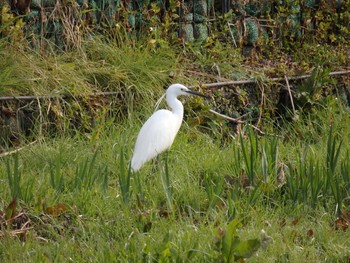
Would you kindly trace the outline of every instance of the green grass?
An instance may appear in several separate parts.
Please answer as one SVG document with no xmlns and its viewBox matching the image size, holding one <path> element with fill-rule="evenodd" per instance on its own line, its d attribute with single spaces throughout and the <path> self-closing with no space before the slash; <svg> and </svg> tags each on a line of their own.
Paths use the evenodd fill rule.
<svg viewBox="0 0 350 263">
<path fill-rule="evenodd" d="M 169 47 L 153 52 L 140 44 L 135 44 L 132 37 L 124 37 L 122 46 L 110 40 L 102 40 L 97 37 L 83 43 L 82 47 L 77 51 L 62 53 L 48 52 L 41 54 L 30 49 L 6 44 L 6 39 L 0 39 L 0 53 L 2 58 L 0 62 L 0 88 L 0 95 L 53 95 L 64 94 L 83 95 L 99 91 L 118 91 L 125 96 L 131 93 L 136 97 L 146 99 L 154 98 L 154 94 L 160 93 L 167 82 L 169 73 L 175 68 L 175 55 Z"/>
<path fill-rule="evenodd" d="M 159 164 L 147 163 L 137 175 L 133 175 L 129 178 L 127 165 L 138 130 L 141 124 L 139 120 L 128 120 L 121 124 L 110 123 L 99 129 L 99 137 L 95 140 L 87 140 L 84 135 L 66 136 L 43 140 L 14 155 L 2 157 L 0 167 L 0 180 L 3 186 L 0 190 L 1 210 L 5 209 L 14 196 L 18 196 L 17 212 L 24 211 L 30 227 L 25 236 L 11 237 L 12 227 L 3 228 L 0 246 L 0 260 L 6 262 L 44 262 L 72 260 L 81 262 L 146 261 L 212 262 L 219 260 L 225 262 L 238 257 L 242 247 L 255 251 L 253 243 L 259 247 L 254 254 L 247 253 L 250 262 L 263 262 L 347 261 L 350 244 L 347 231 L 339 229 L 340 224 L 336 222 L 338 211 L 347 211 L 348 192 L 344 187 L 349 184 L 349 124 L 346 109 L 338 114 L 320 110 L 324 117 L 322 123 L 315 121 L 295 123 L 276 133 L 279 137 L 258 137 L 250 129 L 244 130 L 241 137 L 221 145 L 220 137 L 201 133 L 194 127 L 183 125 L 167 158 L 163 154 Z M 285 171 L 287 178 L 283 187 L 277 184 L 277 166 L 282 162 L 289 166 Z M 266 248 L 262 247 L 261 232 L 263 228 L 269 237 Z M 313 135 L 315 142 L 309 137 L 300 139 L 296 129 Z M 341 109 L 342 105 L 330 99 L 328 108 Z M 130 181 L 128 187 L 123 186 L 122 176 Z M 61 212 L 54 207 L 62 203 L 65 208 Z M 166 174 L 159 168 L 166 164 L 168 168 Z M 138 196 L 142 187 L 142 199 Z M 236 221 L 234 229 L 230 223 Z M 322 130 L 316 125 L 323 125 Z M 248 248 L 244 244 L 252 244 Z M 243 177 L 248 179 L 245 183 Z"/>
</svg>

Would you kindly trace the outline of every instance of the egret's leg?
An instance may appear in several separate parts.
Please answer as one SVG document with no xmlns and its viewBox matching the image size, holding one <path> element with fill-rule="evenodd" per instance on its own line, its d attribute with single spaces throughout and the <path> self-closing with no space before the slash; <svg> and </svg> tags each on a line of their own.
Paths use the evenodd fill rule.
<svg viewBox="0 0 350 263">
<path fill-rule="evenodd" d="M 172 211 L 173 198 L 172 197 L 172 189 L 169 172 L 168 165 L 168 152 L 165 153 L 164 162 L 164 168 L 160 167 L 160 168 L 162 183 L 168 207 L 169 210 Z"/>
</svg>

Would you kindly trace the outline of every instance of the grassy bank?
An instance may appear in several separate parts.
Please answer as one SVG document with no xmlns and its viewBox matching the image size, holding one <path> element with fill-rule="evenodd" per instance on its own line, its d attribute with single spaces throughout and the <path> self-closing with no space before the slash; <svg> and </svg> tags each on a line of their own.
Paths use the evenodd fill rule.
<svg viewBox="0 0 350 263">
<path fill-rule="evenodd" d="M 143 119 L 132 116 L 120 125 L 102 122 L 96 129 L 95 137 L 78 134 L 72 137 L 45 138 L 15 154 L 2 158 L 0 167 L 2 187 L 0 191 L 3 221 L 1 235 L 0 260 L 13 262 L 62 261 L 129 261 L 228 261 L 234 257 L 250 256 L 249 262 L 264 262 L 347 261 L 350 244 L 347 232 L 348 191 L 350 179 L 348 111 L 340 102 L 330 99 L 326 106 L 308 119 L 289 125 L 269 136 L 259 137 L 246 127 L 242 135 L 220 144 L 221 134 L 207 135 L 188 125 L 184 124 L 170 152 L 162 155 L 158 163 L 148 164 L 137 174 L 131 175 L 130 186 L 122 188 L 122 181 L 128 177 L 127 165 L 137 133 Z M 17 208 L 7 207 L 14 196 L 17 196 Z M 170 183 L 163 184 L 161 178 L 170 177 Z M 24 233 L 16 235 L 14 231 L 22 228 Z M 168 166 L 168 175 L 164 169 L 166 162 Z"/>
</svg>

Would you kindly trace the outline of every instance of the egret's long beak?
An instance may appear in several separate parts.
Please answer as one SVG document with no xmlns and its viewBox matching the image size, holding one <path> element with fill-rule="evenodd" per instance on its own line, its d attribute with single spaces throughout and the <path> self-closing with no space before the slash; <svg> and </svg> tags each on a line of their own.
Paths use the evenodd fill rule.
<svg viewBox="0 0 350 263">
<path fill-rule="evenodd" d="M 185 92 L 187 93 L 198 96 L 208 99 L 210 99 L 210 97 L 206 95 L 205 95 L 193 90 L 189 90 Z"/>
</svg>

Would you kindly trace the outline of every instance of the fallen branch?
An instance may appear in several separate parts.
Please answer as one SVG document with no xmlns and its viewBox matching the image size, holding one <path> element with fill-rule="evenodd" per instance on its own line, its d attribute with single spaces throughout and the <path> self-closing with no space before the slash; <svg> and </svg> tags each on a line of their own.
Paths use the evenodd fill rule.
<svg viewBox="0 0 350 263">
<path fill-rule="evenodd" d="M 105 97 L 118 95 L 121 92 L 97 92 L 97 93 L 74 95 L 70 94 L 60 95 L 56 95 L 34 96 L 8 96 L 0 97 L 0 101 L 17 100 L 19 101 L 24 100 L 28 100 L 61 99 L 65 99 L 79 97 L 92 97 L 105 96 Z M 256 79 L 249 79 L 247 80 L 238 80 L 234 81 L 232 80 L 220 82 L 202 84 L 202 87 L 209 88 L 214 88 L 224 86 L 236 85 L 249 84 L 253 84 L 259 81 Z M 338 71 L 330 72 L 329 75 L 332 76 L 345 75 L 350 74 L 350 70 L 343 71 Z M 300 76 L 288 77 L 288 81 L 295 80 L 299 80 L 308 78 L 312 75 L 302 75 Z M 266 81 L 284 81 L 284 78 L 266 78 Z"/>
<path fill-rule="evenodd" d="M 189 73 L 190 73 L 190 74 L 199 76 L 206 77 L 213 79 L 215 79 L 221 81 L 230 81 L 229 79 L 221 77 L 222 76 L 217 76 L 209 73 L 196 71 L 190 70 L 185 71 Z"/>
<path fill-rule="evenodd" d="M 217 112 L 211 109 L 208 111 L 222 118 L 238 124 L 242 124 L 246 122 L 245 121 L 241 121 L 239 120 L 228 116 Z"/>
<path fill-rule="evenodd" d="M 80 95 L 65 94 L 63 95 L 53 95 L 33 96 L 8 96 L 0 97 L 0 101 L 16 100 L 20 101 L 31 100 L 39 100 L 58 99 L 66 99 L 78 97 L 85 97 L 85 96 L 89 97 L 93 97 L 106 96 L 106 97 L 110 96 L 114 96 L 120 93 L 121 92 L 99 92 L 97 93 L 93 93 L 85 95 L 80 94 Z"/>
<path fill-rule="evenodd" d="M 246 80 L 228 81 L 223 82 L 211 83 L 206 84 L 202 84 L 203 87 L 210 88 L 214 88 L 224 86 L 236 85 L 249 84 L 254 84 L 258 82 L 258 80 L 256 79 L 250 79 Z M 345 75 L 350 74 L 350 70 L 345 70 L 347 71 L 338 71 L 330 72 L 329 75 L 332 76 Z M 307 74 L 309 75 L 305 75 L 290 77 L 288 79 L 289 81 L 294 80 L 300 80 L 305 79 L 310 77 L 311 75 Z M 274 82 L 275 81 L 279 82 L 284 81 L 285 81 L 285 78 L 269 78 L 265 80 Z"/>
<path fill-rule="evenodd" d="M 286 83 L 287 87 L 291 102 L 293 113 L 294 118 L 296 114 L 296 113 L 293 99 L 289 83 L 288 79 L 286 75 L 284 75 L 284 76 Z"/>
<path fill-rule="evenodd" d="M 13 237 L 23 234 L 26 234 L 30 229 L 31 231 L 32 227 L 27 227 L 29 228 L 25 228 L 16 230 L 6 231 L 7 232 L 1 231 L 0 234 L 0 238 L 4 237 L 8 235 L 11 235 Z"/>
<path fill-rule="evenodd" d="M 233 122 L 239 124 L 243 124 L 247 122 L 244 121 L 239 121 L 239 120 L 228 116 L 217 112 L 211 109 L 209 111 L 214 114 L 222 118 Z M 260 135 L 268 135 L 265 133 L 257 127 L 251 124 L 247 123 L 247 125 L 251 126 L 253 129 L 257 130 Z"/>
<path fill-rule="evenodd" d="M 36 143 L 38 141 L 36 140 L 26 145 L 15 149 L 7 152 L 5 152 L 1 154 L 0 153 L 0 158 L 10 155 L 14 154 Z"/>
</svg>

